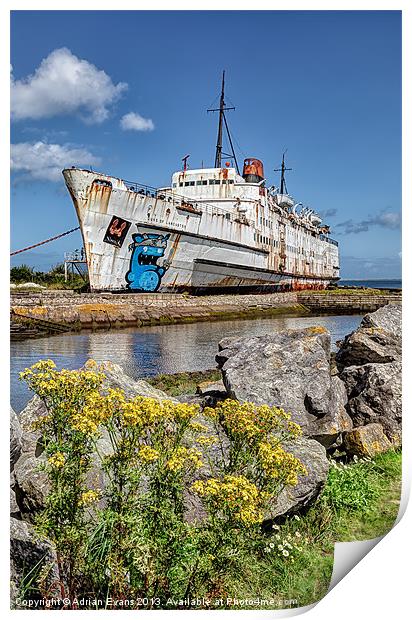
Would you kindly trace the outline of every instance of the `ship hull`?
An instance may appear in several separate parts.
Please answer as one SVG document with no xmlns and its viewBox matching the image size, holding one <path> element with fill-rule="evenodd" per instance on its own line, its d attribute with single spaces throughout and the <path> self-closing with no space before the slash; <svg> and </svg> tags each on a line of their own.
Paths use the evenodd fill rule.
<svg viewBox="0 0 412 620">
<path fill-rule="evenodd" d="M 226 232 L 228 224 L 224 217 L 210 216 L 210 225 L 199 221 L 207 215 L 180 210 L 169 202 L 148 195 L 128 190 L 120 179 L 76 169 L 68 169 L 63 172 L 67 186 L 74 202 L 83 238 L 91 291 L 102 291 L 139 293 L 150 292 L 188 292 L 196 294 L 241 292 L 266 292 L 314 288 L 319 289 L 326 288 L 331 281 L 338 279 L 329 273 L 314 273 L 310 268 L 306 274 L 287 269 L 265 249 L 254 244 L 248 226 L 237 224 L 236 234 Z"/>
</svg>

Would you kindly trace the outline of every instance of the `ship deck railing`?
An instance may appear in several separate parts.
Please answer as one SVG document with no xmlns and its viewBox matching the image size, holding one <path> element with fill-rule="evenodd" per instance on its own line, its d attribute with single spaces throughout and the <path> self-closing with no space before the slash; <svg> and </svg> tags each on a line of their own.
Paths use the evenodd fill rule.
<svg viewBox="0 0 412 620">
<path fill-rule="evenodd" d="M 339 245 L 337 241 L 323 234 L 320 234 L 319 237 L 320 239 L 325 241 L 333 245 L 337 246 Z"/>
<path fill-rule="evenodd" d="M 193 199 L 177 194 L 171 189 L 159 190 L 153 187 L 134 182 L 123 180 L 123 182 L 129 190 L 145 196 L 169 202 L 174 205 L 189 205 L 198 211 L 223 216 L 229 219 L 230 215 L 237 215 L 233 210 L 223 209 L 212 204 L 201 201 L 197 201 Z"/>
<path fill-rule="evenodd" d="M 223 209 L 207 202 L 197 201 L 175 193 L 171 187 L 164 190 L 160 190 L 154 187 L 131 181 L 123 180 L 123 182 L 129 190 L 145 196 L 166 201 L 174 205 L 177 203 L 192 206 L 196 211 L 200 211 L 205 213 L 219 215 L 234 220 L 239 217 L 238 213 L 232 209 Z M 320 234 L 318 238 L 338 247 L 338 242 L 324 234 Z M 252 224 L 248 220 L 247 225 Z"/>
</svg>

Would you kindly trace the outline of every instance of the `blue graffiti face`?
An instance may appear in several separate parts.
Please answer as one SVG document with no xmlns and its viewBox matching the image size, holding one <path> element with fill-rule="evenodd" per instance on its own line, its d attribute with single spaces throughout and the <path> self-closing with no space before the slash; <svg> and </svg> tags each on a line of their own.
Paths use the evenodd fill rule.
<svg viewBox="0 0 412 620">
<path fill-rule="evenodd" d="M 132 252 L 129 269 L 126 275 L 127 287 L 130 290 L 145 292 L 154 292 L 158 290 L 163 275 L 168 267 L 166 263 L 162 265 L 157 264 L 158 259 L 164 256 L 164 255 L 170 235 L 146 234 L 134 234 L 132 237 L 134 242 L 129 245 L 129 250 Z"/>
</svg>

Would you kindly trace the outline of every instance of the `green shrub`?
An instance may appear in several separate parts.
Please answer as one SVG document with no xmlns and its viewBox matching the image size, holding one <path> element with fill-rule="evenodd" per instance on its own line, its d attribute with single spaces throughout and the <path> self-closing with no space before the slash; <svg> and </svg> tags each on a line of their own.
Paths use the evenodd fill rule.
<svg viewBox="0 0 412 620">
<path fill-rule="evenodd" d="M 167 600 L 214 592 L 226 574 L 262 536 L 261 524 L 271 505 L 286 486 L 294 486 L 306 471 L 301 462 L 283 447 L 283 442 L 292 442 L 302 431 L 282 409 L 228 400 L 204 411 L 200 419 L 198 406 L 137 396 L 130 399 L 119 389 L 104 389 L 104 372 L 92 361 L 81 371 L 56 370 L 54 363 L 49 360 L 37 363 L 20 375 L 46 404 L 48 412 L 34 424 L 42 432 L 46 459 L 44 466 L 50 485 L 45 508 L 35 523 L 38 533 L 51 541 L 56 549 L 59 579 L 54 594 L 71 599 L 92 592 L 98 598 L 113 596 L 119 599 L 149 599 L 143 606 L 172 606 Z M 185 499 L 189 495 L 205 514 L 202 521 L 189 523 L 186 517 Z M 92 466 L 97 460 L 107 480 L 106 488 L 100 489 L 90 482 Z M 111 448 L 105 457 L 100 457 L 98 440 L 103 433 Z"/>
<path fill-rule="evenodd" d="M 332 460 L 332 466 L 330 470 L 326 484 L 322 494 L 322 502 L 327 505 L 338 511 L 344 511 L 364 513 L 368 511 L 379 496 L 379 477 L 375 463 L 370 459 L 355 460 L 353 463 L 338 463 Z"/>
</svg>

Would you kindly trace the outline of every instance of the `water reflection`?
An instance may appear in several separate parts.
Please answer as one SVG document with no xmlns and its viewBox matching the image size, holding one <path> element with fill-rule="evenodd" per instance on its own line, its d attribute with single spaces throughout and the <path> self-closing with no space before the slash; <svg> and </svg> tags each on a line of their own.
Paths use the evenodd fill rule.
<svg viewBox="0 0 412 620">
<path fill-rule="evenodd" d="M 332 343 L 346 335 L 359 325 L 362 316 L 319 316 L 262 318 L 250 320 L 224 321 L 148 327 L 138 329 L 132 328 L 116 331 L 57 335 L 52 337 L 14 342 L 11 343 L 11 404 L 19 412 L 31 396 L 25 385 L 18 380 L 18 373 L 23 369 L 41 359 L 53 359 L 59 368 L 80 368 L 89 357 L 98 361 L 110 360 L 121 365 L 127 373 L 136 378 L 158 374 L 207 369 L 215 366 L 214 358 L 217 352 L 217 344 L 223 337 L 261 335 L 289 328 L 307 327 L 317 325 L 325 326 L 331 333 Z"/>
</svg>

